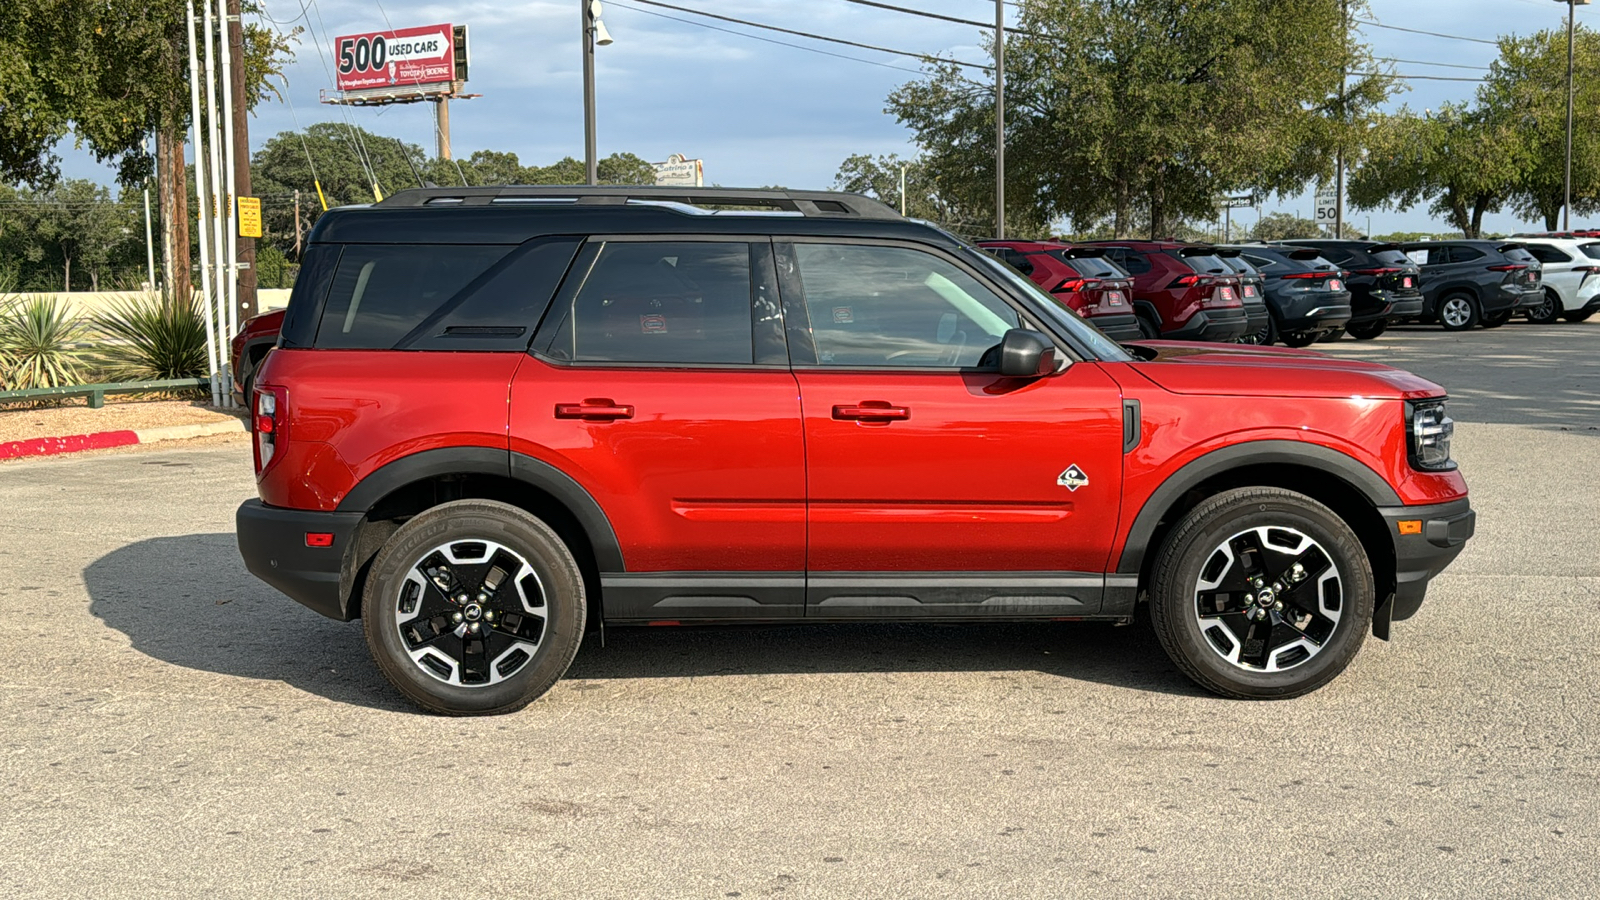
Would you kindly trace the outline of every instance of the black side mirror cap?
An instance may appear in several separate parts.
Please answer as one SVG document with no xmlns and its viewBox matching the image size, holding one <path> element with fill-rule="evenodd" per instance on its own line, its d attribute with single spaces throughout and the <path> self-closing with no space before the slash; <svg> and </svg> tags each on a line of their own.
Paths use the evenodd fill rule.
<svg viewBox="0 0 1600 900">
<path fill-rule="evenodd" d="M 1011 329 L 1004 334 L 999 349 L 999 371 L 1002 376 L 1025 378 L 1038 378 L 1052 373 L 1056 366 L 1056 348 L 1046 336 L 1038 332 L 1026 329 Z"/>
</svg>

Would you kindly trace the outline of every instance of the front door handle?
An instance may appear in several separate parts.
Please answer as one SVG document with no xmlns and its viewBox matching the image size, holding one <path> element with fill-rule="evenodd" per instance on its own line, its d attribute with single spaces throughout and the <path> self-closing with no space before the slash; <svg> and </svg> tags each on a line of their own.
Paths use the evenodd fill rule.
<svg viewBox="0 0 1600 900">
<path fill-rule="evenodd" d="M 885 401 L 865 401 L 854 405 L 835 405 L 832 409 L 833 419 L 850 420 L 883 424 L 895 420 L 905 420 L 910 418 L 910 408 L 892 405 Z"/>
<path fill-rule="evenodd" d="M 607 421 L 621 419 L 631 419 L 635 411 L 635 406 L 618 404 L 607 397 L 597 399 L 586 399 L 580 403 L 560 404 L 555 405 L 555 417 L 559 419 L 577 419 L 591 421 Z"/>
</svg>

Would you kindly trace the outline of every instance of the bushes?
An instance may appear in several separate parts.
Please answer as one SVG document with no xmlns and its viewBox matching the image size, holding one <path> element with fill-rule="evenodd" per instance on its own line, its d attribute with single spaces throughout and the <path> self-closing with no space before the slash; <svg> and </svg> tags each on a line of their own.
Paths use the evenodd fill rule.
<svg viewBox="0 0 1600 900">
<path fill-rule="evenodd" d="M 19 390 L 53 387 L 77 384 L 82 376 L 82 354 L 75 345 L 87 336 L 82 323 L 73 316 L 67 303 L 58 297 L 0 295 L 0 390 Z"/>
<path fill-rule="evenodd" d="M 115 301 L 109 309 L 93 317 L 92 327 L 109 341 L 100 349 L 99 356 L 110 377 L 118 382 L 203 377 L 208 372 L 204 315 L 192 299 L 186 302 L 157 292 L 127 296 Z"/>
</svg>

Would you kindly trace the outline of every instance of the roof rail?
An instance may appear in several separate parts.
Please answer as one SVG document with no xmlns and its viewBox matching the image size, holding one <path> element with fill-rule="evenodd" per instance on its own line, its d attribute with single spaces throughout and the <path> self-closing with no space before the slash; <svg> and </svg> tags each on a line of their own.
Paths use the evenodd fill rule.
<svg viewBox="0 0 1600 900">
<path fill-rule="evenodd" d="M 660 203 L 678 203 L 701 207 L 747 206 L 796 213 L 809 217 L 845 217 L 888 220 L 903 220 L 900 214 L 882 202 L 859 194 L 841 192 L 660 186 L 561 186 L 538 185 L 408 189 L 394 193 L 373 205 L 382 208 L 444 206 L 485 206 L 497 203 L 570 201 L 579 205 L 621 205 L 633 200 Z"/>
</svg>

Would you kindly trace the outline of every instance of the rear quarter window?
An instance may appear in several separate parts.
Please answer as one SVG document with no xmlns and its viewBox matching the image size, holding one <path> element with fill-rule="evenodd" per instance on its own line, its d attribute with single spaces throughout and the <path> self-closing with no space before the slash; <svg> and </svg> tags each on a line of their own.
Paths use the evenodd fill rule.
<svg viewBox="0 0 1600 900">
<path fill-rule="evenodd" d="M 1551 245 L 1529 244 L 1526 250 L 1542 263 L 1565 263 L 1572 262 L 1574 258 L 1561 248 Z"/>
<path fill-rule="evenodd" d="M 314 344 L 318 349 L 390 349 L 513 249 L 505 245 L 346 245 L 333 276 Z"/>
<path fill-rule="evenodd" d="M 1600 242 L 1583 245 L 1580 249 L 1588 258 L 1595 259 L 1600 259 Z"/>
</svg>

